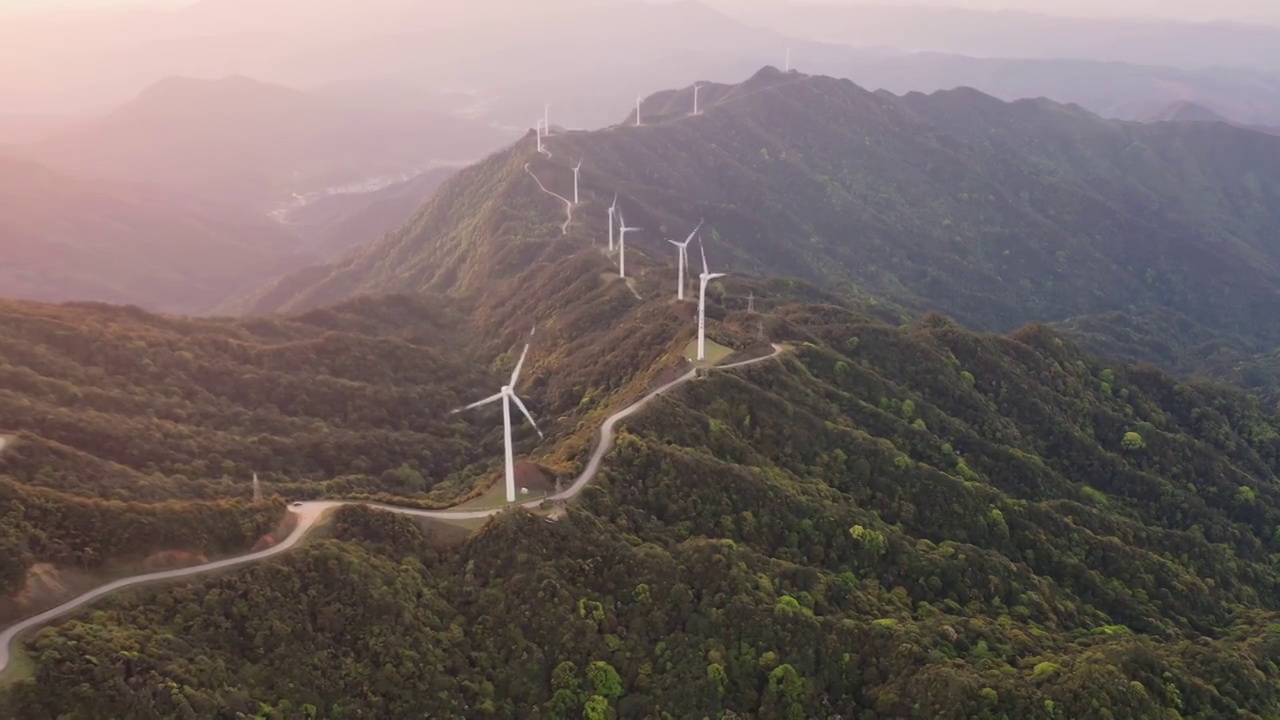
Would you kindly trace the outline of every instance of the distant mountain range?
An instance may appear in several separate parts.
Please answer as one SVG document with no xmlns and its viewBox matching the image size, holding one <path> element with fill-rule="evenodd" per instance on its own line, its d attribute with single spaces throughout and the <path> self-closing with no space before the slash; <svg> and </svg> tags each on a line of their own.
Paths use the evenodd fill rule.
<svg viewBox="0 0 1280 720">
<path fill-rule="evenodd" d="M 511 136 L 473 121 L 462 120 L 417 106 L 389 109 L 381 105 L 350 101 L 337 94 L 306 93 L 237 76 L 214 81 L 179 78 L 166 79 L 107 116 L 61 132 L 29 149 L 28 154 L 49 165 L 82 175 L 164 186 L 267 210 L 297 194 L 424 169 L 434 162 L 475 160 L 497 147 Z"/>
<path fill-rule="evenodd" d="M 179 13 L 103 14 L 94 25 L 47 20 L 0 30 L 0 63 L 17 67 L 41 60 L 33 37 L 47 35 L 76 50 L 38 76 L 0 79 L 0 91 L 14 111 L 65 112 L 115 105 L 166 75 L 217 77 L 233 72 L 293 87 L 348 86 L 399 86 L 403 95 L 422 91 L 449 103 L 433 106 L 508 127 L 529 127 L 544 101 L 555 103 L 554 118 L 567 127 L 590 128 L 608 124 L 635 95 L 703 80 L 726 81 L 746 76 L 765 63 L 780 65 L 789 46 L 798 70 L 852 79 L 865 87 L 903 93 L 969 86 L 1007 100 L 1040 96 L 1078 104 L 1104 116 L 1135 120 L 1150 116 L 1174 101 L 1194 101 L 1248 125 L 1280 125 L 1280 62 L 1271 62 L 1277 29 L 1245 25 L 1074 19 L 1019 13 L 787 4 L 782 11 L 737 2 L 713 7 L 689 0 L 667 3 L 586 0 L 504 7 L 481 20 L 463 23 L 454 3 L 432 4 L 430 12 L 406 0 L 381 0 L 369 6 L 341 1 L 303 12 L 292 0 L 273 1 L 250 13 L 238 0 L 209 0 Z"/>
<path fill-rule="evenodd" d="M 303 263 L 297 238 L 270 218 L 229 205 L 196 199 L 150 187 L 73 178 L 28 161 L 0 158 L 0 296 L 51 301 L 90 300 L 141 305 L 150 309 L 192 313 L 206 311 L 231 293 L 253 287 Z"/>
<path fill-rule="evenodd" d="M 885 46 L 981 57 L 1082 59 L 1187 68 L 1236 67 L 1280 73 L 1280 26 L 1234 22 L 1190 22 L 1156 18 L 1073 17 L 1012 10 L 987 10 L 934 6 L 927 3 L 907 5 L 711 0 L 714 6 L 741 21 L 773 29 L 795 37 L 832 43 Z"/>
<path fill-rule="evenodd" d="M 1178 101 L 1167 106 L 1160 111 L 1142 120 L 1146 122 L 1197 122 L 1222 123 L 1275 135 L 1280 135 L 1280 126 L 1246 125 L 1235 121 L 1207 107 L 1193 102 L 1183 101 Z"/>
</svg>

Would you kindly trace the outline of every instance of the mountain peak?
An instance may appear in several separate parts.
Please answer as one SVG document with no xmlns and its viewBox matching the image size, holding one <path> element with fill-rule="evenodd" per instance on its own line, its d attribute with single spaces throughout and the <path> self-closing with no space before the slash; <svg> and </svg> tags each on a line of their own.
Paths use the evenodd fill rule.
<svg viewBox="0 0 1280 720">
<path fill-rule="evenodd" d="M 1144 122 L 1219 122 L 1229 124 L 1234 124 L 1230 119 L 1203 105 L 1192 101 L 1181 100 L 1171 103 L 1160 111 L 1145 119 Z"/>
</svg>

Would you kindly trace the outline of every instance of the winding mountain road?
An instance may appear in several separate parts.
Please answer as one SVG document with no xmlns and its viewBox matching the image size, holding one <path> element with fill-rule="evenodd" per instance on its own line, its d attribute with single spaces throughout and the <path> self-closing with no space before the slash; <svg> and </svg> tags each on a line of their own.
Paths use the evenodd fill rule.
<svg viewBox="0 0 1280 720">
<path fill-rule="evenodd" d="M 292 549 L 311 531 L 326 511 L 346 505 L 362 505 L 403 515 L 450 520 L 481 519 L 493 516 L 510 509 L 510 505 L 478 510 L 426 510 L 375 503 L 336 500 L 332 501 L 310 501 L 291 504 L 287 510 L 296 517 L 296 524 L 287 537 L 273 547 L 244 555 L 190 567 L 126 577 L 101 586 L 5 629 L 0 635 L 0 674 L 7 669 L 11 656 L 10 649 L 15 640 L 25 632 L 67 615 L 105 596 L 129 587 L 181 579 L 215 571 L 233 568 L 264 560 Z M 602 424 L 597 444 L 581 474 L 571 485 L 552 496 L 522 503 L 516 506 L 534 509 L 547 499 L 569 500 L 581 493 L 597 476 L 604 458 L 613 447 L 618 423 L 640 411 L 660 395 L 696 377 L 698 370 L 692 369 L 679 377 L 651 391 L 630 405 L 609 416 Z M 786 350 L 780 345 L 773 343 L 770 355 L 712 368 L 716 370 L 727 370 L 749 366 L 776 358 Z M 0 436 L 0 452 L 4 449 L 7 440 Z"/>
<path fill-rule="evenodd" d="M 567 234 L 567 230 L 573 219 L 573 203 L 564 197 L 547 189 L 540 180 L 531 170 L 529 163 L 524 166 L 525 171 L 533 178 L 543 192 L 560 200 L 566 204 L 567 218 L 562 227 L 562 234 Z"/>
</svg>

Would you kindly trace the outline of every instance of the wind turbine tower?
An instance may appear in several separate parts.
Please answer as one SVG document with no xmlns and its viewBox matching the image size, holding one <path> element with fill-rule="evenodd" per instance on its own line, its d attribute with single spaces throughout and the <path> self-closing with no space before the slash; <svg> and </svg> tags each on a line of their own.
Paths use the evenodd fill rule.
<svg viewBox="0 0 1280 720">
<path fill-rule="evenodd" d="M 619 245 L 619 273 L 622 278 L 626 279 L 625 268 L 625 240 L 627 232 L 636 232 L 642 230 L 642 228 L 636 227 L 628 227 L 620 210 L 618 213 L 620 230 Z"/>
<path fill-rule="evenodd" d="M 700 276 L 700 282 L 698 316 L 697 360 L 701 362 L 705 362 L 705 305 L 707 287 L 710 281 L 727 276 L 725 273 L 709 273 L 705 250 L 700 240 L 700 251 L 704 270 Z"/>
<path fill-rule="evenodd" d="M 748 314 L 755 314 L 754 295 L 753 290 L 749 295 L 748 302 L 748 306 L 747 310 Z"/>
<path fill-rule="evenodd" d="M 617 194 L 615 194 L 612 205 L 608 208 L 609 230 L 609 244 L 608 248 L 611 253 L 614 249 L 614 223 L 617 212 Z"/>
<path fill-rule="evenodd" d="M 578 205 L 580 203 L 579 194 L 580 171 L 582 166 L 582 162 L 581 158 L 573 168 L 574 178 L 574 205 Z"/>
<path fill-rule="evenodd" d="M 543 143 L 542 120 L 538 120 L 536 124 L 537 144 L 537 152 L 542 153 L 544 152 Z"/>
<path fill-rule="evenodd" d="M 253 502 L 257 503 L 262 501 L 262 496 L 261 487 L 258 475 L 255 471 L 253 475 L 252 485 L 253 489 Z"/>
<path fill-rule="evenodd" d="M 696 116 L 700 114 L 699 103 L 699 92 L 702 85 L 695 83 L 693 87 L 694 92 L 693 95 L 693 115 Z"/>
<path fill-rule="evenodd" d="M 642 95 L 638 95 L 636 101 L 636 126 L 638 127 L 642 125 L 641 118 L 641 113 Z"/>
<path fill-rule="evenodd" d="M 508 503 L 516 502 L 516 495 L 513 444 L 512 437 L 511 406 L 513 402 L 533 426 L 540 438 L 544 436 L 526 407 L 514 390 L 529 349 L 527 342 L 508 383 L 497 394 L 467 406 L 452 411 L 453 414 L 480 407 L 498 401 L 502 401 L 503 415 L 505 462 L 505 481 L 506 499 Z"/>
<path fill-rule="evenodd" d="M 698 225 L 683 243 L 673 240 L 667 240 L 678 248 L 678 282 L 677 299 L 683 301 L 685 297 L 686 280 L 685 281 L 688 258 L 687 247 L 699 230 L 702 224 L 701 220 Z"/>
</svg>

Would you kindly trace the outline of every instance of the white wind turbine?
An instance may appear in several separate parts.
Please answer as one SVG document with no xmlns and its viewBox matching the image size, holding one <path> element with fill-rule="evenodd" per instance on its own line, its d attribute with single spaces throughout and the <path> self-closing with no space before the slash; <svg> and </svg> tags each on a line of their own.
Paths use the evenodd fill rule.
<svg viewBox="0 0 1280 720">
<path fill-rule="evenodd" d="M 686 283 L 685 278 L 688 259 L 687 247 L 697 233 L 703 223 L 700 221 L 698 225 L 683 243 L 673 240 L 667 240 L 678 248 L 678 286 L 677 299 L 683 301 L 685 297 L 685 293 Z"/>
<path fill-rule="evenodd" d="M 513 401 L 538 433 L 540 437 L 544 437 L 530 413 L 514 390 L 530 346 L 526 344 L 518 362 L 510 377 L 509 383 L 501 388 L 500 392 L 490 397 L 459 409 L 453 410 L 451 414 L 480 407 L 498 401 L 502 401 L 505 453 L 505 480 L 506 498 L 508 503 L 515 502 L 516 496 L 513 443 L 512 438 L 511 405 Z"/>
<path fill-rule="evenodd" d="M 609 230 L 609 252 L 614 251 L 614 222 L 617 211 L 617 194 L 615 193 L 613 204 L 608 208 Z"/>
<path fill-rule="evenodd" d="M 618 211 L 620 236 L 619 239 L 619 272 L 621 277 L 625 279 L 625 240 L 627 232 L 634 232 L 642 230 L 642 228 L 626 226 L 625 220 L 621 212 L 622 211 Z"/>
<path fill-rule="evenodd" d="M 544 152 L 543 145 L 543 140 L 542 121 L 538 120 L 536 123 L 537 145 L 537 152 L 542 153 Z"/>
<path fill-rule="evenodd" d="M 638 127 L 642 125 L 641 118 L 641 111 L 642 95 L 638 95 L 636 101 L 636 126 Z"/>
<path fill-rule="evenodd" d="M 581 158 L 573 168 L 574 178 L 574 200 L 573 204 L 576 205 L 580 203 L 579 194 L 580 171 L 582 166 L 582 160 Z"/>
<path fill-rule="evenodd" d="M 699 105 L 699 92 L 702 85 L 695 83 L 693 87 L 694 92 L 693 95 L 693 115 L 696 116 L 700 114 Z"/>
<path fill-rule="evenodd" d="M 710 281 L 727 276 L 725 273 L 709 273 L 704 247 L 700 241 L 700 251 L 704 270 L 700 276 L 700 287 L 699 296 L 698 319 L 697 360 L 700 362 L 705 361 L 705 303 L 707 286 Z"/>
</svg>

